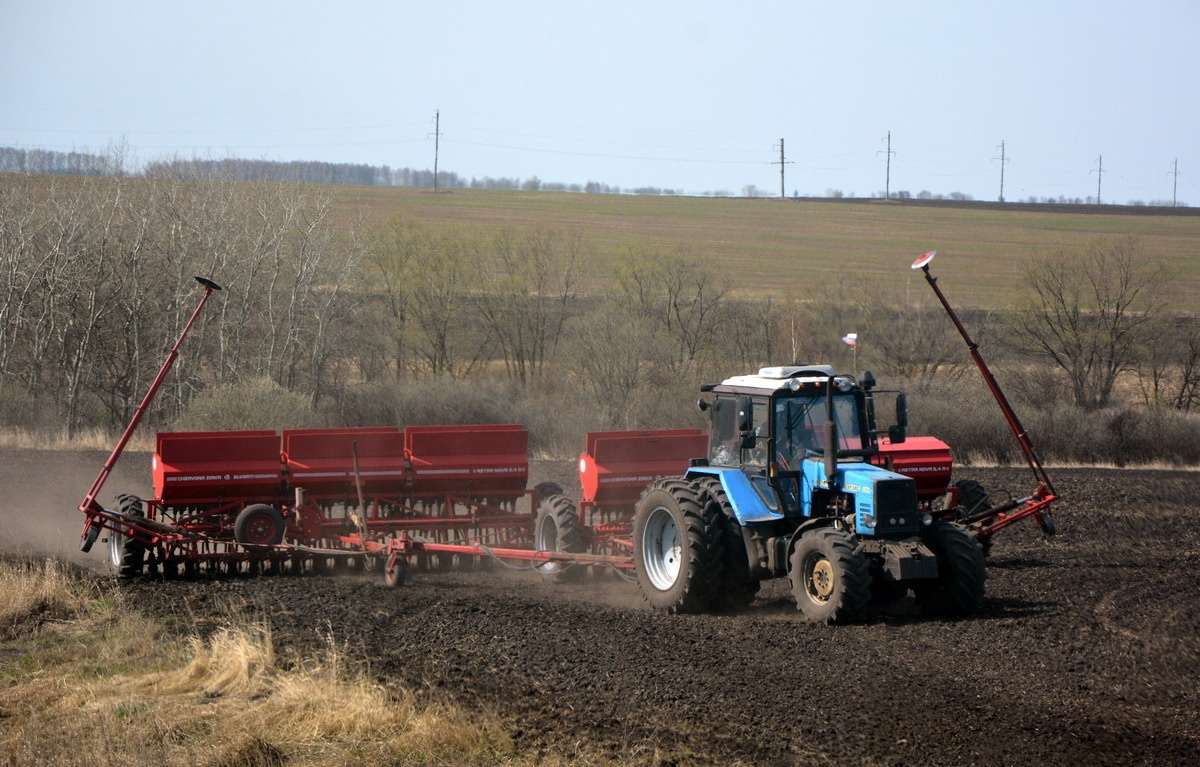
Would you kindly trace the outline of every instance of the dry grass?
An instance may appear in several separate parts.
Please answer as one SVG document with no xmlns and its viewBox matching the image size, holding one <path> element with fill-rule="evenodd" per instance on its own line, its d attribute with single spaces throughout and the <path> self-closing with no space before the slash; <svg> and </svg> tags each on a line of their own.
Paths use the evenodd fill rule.
<svg viewBox="0 0 1200 767">
<path fill-rule="evenodd" d="M 50 559 L 40 560 L 0 560 L 0 640 L 8 640 L 29 632 L 50 621 L 67 619 L 86 607 L 96 596 L 95 589 L 60 563 Z"/>
<path fill-rule="evenodd" d="M 269 765 L 416 764 L 457 765 L 524 764 L 497 719 L 470 715 L 448 704 L 421 702 L 411 692 L 388 689 L 375 682 L 331 640 L 322 656 L 299 661 L 286 671 L 277 661 L 268 629 L 247 619 L 222 628 L 209 638 L 173 639 L 159 626 L 137 614 L 87 576 L 75 574 L 52 562 L 4 562 L 0 568 L 0 614 L 9 634 L 1 644 L 0 765 L 211 765 L 215 767 L 256 767 Z"/>
<path fill-rule="evenodd" d="M 115 434 L 110 430 L 99 428 L 90 428 L 70 437 L 64 428 L 55 432 L 35 431 L 10 427 L 0 427 L 0 447 L 31 449 L 62 450 L 96 450 L 111 451 L 120 433 Z M 147 428 L 135 433 L 126 448 L 127 451 L 149 452 L 154 450 L 154 433 Z"/>
</svg>

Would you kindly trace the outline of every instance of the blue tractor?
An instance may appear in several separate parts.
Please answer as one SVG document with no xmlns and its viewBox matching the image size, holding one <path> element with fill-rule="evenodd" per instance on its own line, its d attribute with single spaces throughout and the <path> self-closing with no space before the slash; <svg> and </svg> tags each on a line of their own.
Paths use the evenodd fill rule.
<svg viewBox="0 0 1200 767">
<path fill-rule="evenodd" d="M 961 523 L 935 514 L 918 499 L 916 480 L 887 468 L 905 439 L 907 408 L 903 393 L 878 391 L 869 371 L 856 380 L 827 366 L 772 367 L 700 387 L 709 396 L 698 404 L 711 417 L 707 458 L 696 459 L 682 476 L 656 480 L 642 493 L 633 518 L 634 565 L 642 591 L 654 608 L 679 613 L 739 608 L 752 602 L 763 580 L 788 576 L 798 608 L 811 622 L 843 623 L 862 618 L 870 603 L 904 598 L 910 589 L 925 612 L 965 616 L 975 611 L 983 599 L 986 574 L 984 552 L 974 533 Z M 876 401 L 895 400 L 895 422 L 882 430 L 876 425 Z M 880 441 L 888 443 L 888 461 L 881 460 Z"/>
</svg>

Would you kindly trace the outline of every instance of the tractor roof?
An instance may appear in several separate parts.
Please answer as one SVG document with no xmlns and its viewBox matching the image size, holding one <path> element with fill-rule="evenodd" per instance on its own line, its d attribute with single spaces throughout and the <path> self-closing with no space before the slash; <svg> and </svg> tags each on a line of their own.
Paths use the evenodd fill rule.
<svg viewBox="0 0 1200 767">
<path fill-rule="evenodd" d="M 835 375 L 834 369 L 827 365 L 792 365 L 761 368 L 757 374 L 736 376 L 727 379 L 720 384 L 723 387 L 735 387 L 739 389 L 753 389 L 771 391 L 789 387 L 791 381 L 795 379 L 802 383 L 823 383 L 831 376 Z"/>
</svg>

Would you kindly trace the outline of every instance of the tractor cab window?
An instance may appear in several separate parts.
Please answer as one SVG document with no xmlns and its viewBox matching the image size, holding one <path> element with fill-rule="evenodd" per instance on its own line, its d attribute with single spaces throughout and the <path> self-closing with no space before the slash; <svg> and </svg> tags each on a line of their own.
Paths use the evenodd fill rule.
<svg viewBox="0 0 1200 767">
<path fill-rule="evenodd" d="M 710 465 L 719 466 L 735 466 L 738 462 L 740 436 L 738 426 L 738 399 L 732 395 L 719 395 L 715 400 L 711 417 L 709 456 Z"/>
<path fill-rule="evenodd" d="M 775 459 L 783 471 L 795 471 L 810 451 L 818 455 L 823 454 L 824 425 L 826 421 L 826 402 L 823 394 L 812 396 L 782 397 L 775 402 Z M 860 450 L 864 448 L 862 430 L 859 421 L 859 410 L 856 398 L 851 394 L 835 394 L 833 402 L 833 415 L 837 430 L 839 450 Z"/>
<path fill-rule="evenodd" d="M 770 411 L 766 401 L 755 397 L 752 401 L 752 414 L 751 421 L 755 442 L 754 446 L 743 451 L 743 464 L 748 466 L 765 468 L 767 461 L 770 419 Z"/>
</svg>

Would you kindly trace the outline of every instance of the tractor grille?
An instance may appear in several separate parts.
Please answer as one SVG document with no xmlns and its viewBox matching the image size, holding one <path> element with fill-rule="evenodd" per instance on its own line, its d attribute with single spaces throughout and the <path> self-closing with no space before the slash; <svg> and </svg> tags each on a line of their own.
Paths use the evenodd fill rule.
<svg viewBox="0 0 1200 767">
<path fill-rule="evenodd" d="M 918 512 L 915 481 L 906 478 L 876 481 L 874 490 L 876 525 L 875 533 L 880 535 L 918 531 L 920 525 L 920 516 Z"/>
</svg>

